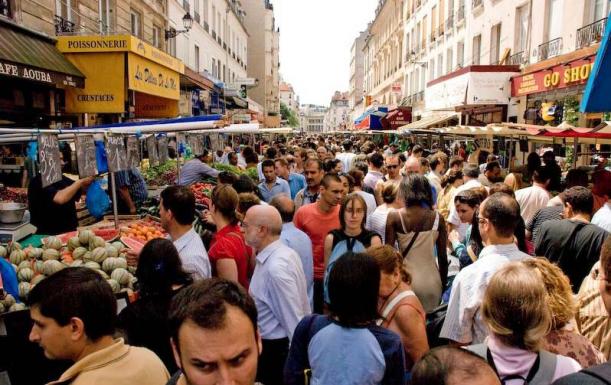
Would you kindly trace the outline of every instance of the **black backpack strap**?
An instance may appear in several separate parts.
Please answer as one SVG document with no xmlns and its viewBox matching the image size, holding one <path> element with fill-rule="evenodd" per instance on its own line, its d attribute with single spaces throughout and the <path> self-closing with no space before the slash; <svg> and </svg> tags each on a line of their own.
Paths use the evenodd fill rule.
<svg viewBox="0 0 611 385">
<path fill-rule="evenodd" d="M 407 256 L 412 247 L 416 240 L 418 236 L 420 231 L 416 231 L 413 236 L 409 243 L 402 253 L 403 258 L 404 260 Z"/>
<path fill-rule="evenodd" d="M 594 377 L 603 383 L 609 385 L 611 385 L 611 364 L 608 363 L 603 364 L 588 368 L 582 370 L 581 372 L 593 377 Z"/>
</svg>

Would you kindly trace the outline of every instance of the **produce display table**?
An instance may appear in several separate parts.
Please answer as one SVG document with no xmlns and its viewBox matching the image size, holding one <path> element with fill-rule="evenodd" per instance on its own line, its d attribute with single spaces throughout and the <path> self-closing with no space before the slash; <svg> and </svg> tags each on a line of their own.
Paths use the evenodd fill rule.
<svg viewBox="0 0 611 385">
<path fill-rule="evenodd" d="M 29 246 L 36 247 L 41 247 L 42 245 L 42 239 L 46 237 L 48 237 L 48 235 L 35 234 L 32 234 L 19 241 L 23 248 L 25 248 Z"/>
</svg>

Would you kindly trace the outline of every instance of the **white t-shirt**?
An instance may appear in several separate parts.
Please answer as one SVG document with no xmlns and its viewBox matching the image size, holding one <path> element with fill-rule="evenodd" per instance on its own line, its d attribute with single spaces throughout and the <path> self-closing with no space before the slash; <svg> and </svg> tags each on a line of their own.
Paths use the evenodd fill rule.
<svg viewBox="0 0 611 385">
<path fill-rule="evenodd" d="M 354 158 L 356 157 L 356 154 L 352 153 L 347 153 L 341 152 L 343 153 L 337 153 L 336 155 L 336 159 L 340 160 L 343 166 L 343 172 L 347 172 L 346 173 L 350 171 L 353 165 Z"/>
<path fill-rule="evenodd" d="M 520 206 L 522 218 L 523 218 L 525 223 L 529 223 L 532 218 L 541 208 L 546 207 L 548 202 L 550 199 L 550 195 L 548 191 L 543 188 L 536 185 L 522 189 L 515 192 L 516 198 Z"/>
<path fill-rule="evenodd" d="M 602 228 L 608 232 L 611 232 L 611 202 L 607 202 L 595 213 L 591 221 L 591 223 L 596 225 Z"/>
</svg>

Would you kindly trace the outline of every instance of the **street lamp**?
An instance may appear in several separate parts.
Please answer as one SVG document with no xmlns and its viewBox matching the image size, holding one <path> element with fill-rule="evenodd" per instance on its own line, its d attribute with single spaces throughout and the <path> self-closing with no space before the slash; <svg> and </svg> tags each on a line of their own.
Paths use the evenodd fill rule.
<svg viewBox="0 0 611 385">
<path fill-rule="evenodd" d="M 193 23 L 193 19 L 188 11 L 182 18 L 184 30 L 177 30 L 173 29 L 165 30 L 165 39 L 167 40 L 171 38 L 174 38 L 179 34 L 188 32 L 191 28 Z"/>
</svg>

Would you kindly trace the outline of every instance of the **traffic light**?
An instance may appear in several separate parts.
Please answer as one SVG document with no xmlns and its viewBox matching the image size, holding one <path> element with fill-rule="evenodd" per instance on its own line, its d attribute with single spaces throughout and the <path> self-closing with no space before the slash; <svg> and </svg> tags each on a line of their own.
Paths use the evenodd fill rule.
<svg viewBox="0 0 611 385">
<path fill-rule="evenodd" d="M 241 98 L 247 98 L 247 90 L 246 85 L 242 85 L 241 84 L 239 93 Z"/>
</svg>

